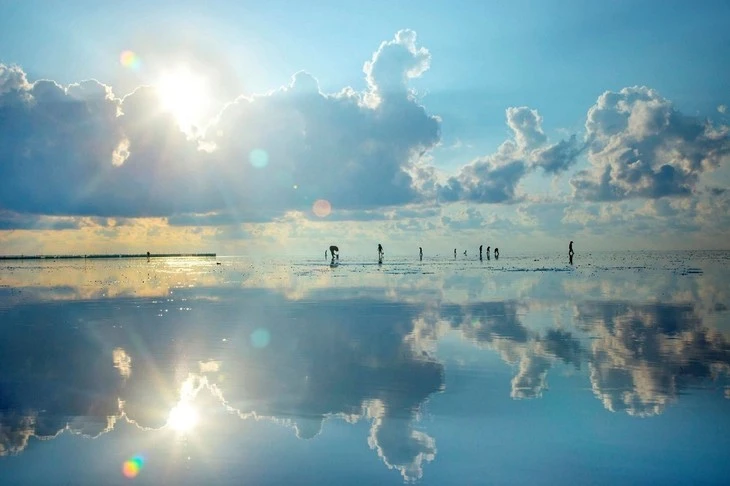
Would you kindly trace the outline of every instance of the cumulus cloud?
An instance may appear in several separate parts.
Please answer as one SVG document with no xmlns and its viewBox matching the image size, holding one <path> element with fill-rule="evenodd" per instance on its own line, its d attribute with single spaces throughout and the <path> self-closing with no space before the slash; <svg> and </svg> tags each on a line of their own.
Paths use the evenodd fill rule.
<svg viewBox="0 0 730 486">
<path fill-rule="evenodd" d="M 48 79 L 29 83 L 21 68 L 1 66 L 0 72 L 0 207 L 11 212 L 40 214 L 114 216 L 170 216 L 186 213 L 237 212 L 241 217 L 254 221 L 290 210 L 307 210 L 316 199 L 327 199 L 335 210 L 371 208 L 404 204 L 422 199 L 410 174 L 419 156 L 440 141 L 440 119 L 428 114 L 412 94 L 407 81 L 424 73 L 429 67 L 430 53 L 416 44 L 416 33 L 402 30 L 390 41 L 384 42 L 364 67 L 369 89 L 360 93 L 348 88 L 333 94 L 322 93 L 315 78 L 304 72 L 297 73 L 289 85 L 263 95 L 240 97 L 227 105 L 203 133 L 191 137 L 182 132 L 173 116 L 162 108 L 154 87 L 141 87 L 120 100 L 109 87 L 93 80 L 64 87 Z"/>
<path fill-rule="evenodd" d="M 629 87 L 617 92 L 606 91 L 589 110 L 586 123 L 586 139 L 591 169 L 578 173 L 571 182 L 575 188 L 576 197 L 596 201 L 608 201 L 635 198 L 658 198 L 666 196 L 688 196 L 694 193 L 700 174 L 726 163 L 730 157 L 730 128 L 723 126 L 716 127 L 709 122 L 681 114 L 671 102 L 652 89 L 645 87 Z"/>
<path fill-rule="evenodd" d="M 506 122 L 513 134 L 512 138 L 502 143 L 495 153 L 478 159 L 463 167 L 457 175 L 449 178 L 445 184 L 437 186 L 437 193 L 441 201 L 451 202 L 460 200 L 484 203 L 514 203 L 524 199 L 517 191 L 517 186 L 524 176 L 540 167 L 545 173 L 558 174 L 573 166 L 583 149 L 575 136 L 557 143 L 548 145 L 546 136 L 542 128 L 542 118 L 536 110 L 525 107 L 511 107 L 506 110 Z"/>
</svg>

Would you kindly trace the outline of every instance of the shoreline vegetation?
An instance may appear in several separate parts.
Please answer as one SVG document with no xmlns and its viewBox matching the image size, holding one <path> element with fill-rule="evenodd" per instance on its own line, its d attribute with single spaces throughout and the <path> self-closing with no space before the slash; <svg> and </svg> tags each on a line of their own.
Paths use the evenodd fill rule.
<svg viewBox="0 0 730 486">
<path fill-rule="evenodd" d="M 143 254 L 102 254 L 80 255 L 0 255 L 0 260 L 30 260 L 53 259 L 106 259 L 129 258 L 160 258 L 183 257 L 217 257 L 216 253 L 165 253 L 149 254 L 145 253 Z"/>
</svg>

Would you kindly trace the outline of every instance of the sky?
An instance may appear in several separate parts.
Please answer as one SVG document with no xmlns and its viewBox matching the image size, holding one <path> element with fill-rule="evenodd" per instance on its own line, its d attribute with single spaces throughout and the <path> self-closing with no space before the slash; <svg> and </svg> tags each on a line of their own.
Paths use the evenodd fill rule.
<svg viewBox="0 0 730 486">
<path fill-rule="evenodd" d="M 0 0 L 0 253 L 201 252 L 313 255 L 336 243 L 344 255 L 370 254 L 380 242 L 388 254 L 448 255 L 455 247 L 476 252 L 479 245 L 499 247 L 502 255 L 530 251 L 566 251 L 570 239 L 578 252 L 613 249 L 728 249 L 730 228 L 730 105 L 728 57 L 730 6 L 727 2 L 572 1 L 332 2 L 175 1 L 107 3 Z"/>
</svg>

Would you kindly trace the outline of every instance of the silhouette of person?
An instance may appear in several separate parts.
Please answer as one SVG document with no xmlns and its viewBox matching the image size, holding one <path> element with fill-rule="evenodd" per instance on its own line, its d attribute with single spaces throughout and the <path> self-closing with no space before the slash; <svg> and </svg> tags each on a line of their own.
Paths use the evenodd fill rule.
<svg viewBox="0 0 730 486">
<path fill-rule="evenodd" d="M 325 259 L 329 258 L 328 257 L 328 250 L 325 250 Z"/>
<path fill-rule="evenodd" d="M 497 248 L 495 248 L 494 253 L 495 259 L 498 259 L 499 257 L 499 249 Z"/>
<path fill-rule="evenodd" d="M 329 248 L 331 256 L 332 256 L 331 263 L 333 264 L 335 263 L 335 259 L 339 260 L 339 250 L 337 246 L 333 245 L 332 244 Z"/>
<path fill-rule="evenodd" d="M 454 252 L 454 257 L 456 260 L 457 254 L 457 250 L 455 247 Z"/>
<path fill-rule="evenodd" d="M 422 262 L 423 256 L 423 252 L 422 247 L 419 247 L 419 257 Z"/>
<path fill-rule="evenodd" d="M 482 260 L 483 250 L 483 245 L 480 245 L 479 248 L 479 256 L 480 260 Z"/>
<path fill-rule="evenodd" d="M 378 244 L 378 248 L 377 246 L 378 252 L 378 257 L 379 263 L 382 263 L 383 257 L 383 248 L 381 244 Z"/>
<path fill-rule="evenodd" d="M 463 256 L 467 256 L 467 250 L 464 250 L 463 254 L 465 255 Z"/>
<path fill-rule="evenodd" d="M 569 261 L 570 265 L 573 265 L 574 250 L 573 249 L 573 241 L 571 240 L 569 244 Z"/>
<path fill-rule="evenodd" d="M 488 259 L 490 258 L 490 248 L 492 247 L 488 246 L 486 250 L 486 254 Z"/>
<path fill-rule="evenodd" d="M 149 251 L 148 250 L 146 254 L 147 256 L 147 261 L 151 261 L 150 260 L 151 255 Z"/>
</svg>

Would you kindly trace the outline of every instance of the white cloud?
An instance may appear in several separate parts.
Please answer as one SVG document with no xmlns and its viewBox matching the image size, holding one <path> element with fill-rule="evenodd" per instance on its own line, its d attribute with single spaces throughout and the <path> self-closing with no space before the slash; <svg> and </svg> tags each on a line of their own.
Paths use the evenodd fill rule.
<svg viewBox="0 0 730 486">
<path fill-rule="evenodd" d="M 462 200 L 483 203 L 517 203 L 525 197 L 518 192 L 518 183 L 531 171 L 541 167 L 545 173 L 558 174 L 574 164 L 583 149 L 578 143 L 575 136 L 551 145 L 547 145 L 547 138 L 542 128 L 542 118 L 537 111 L 526 107 L 511 107 L 506 109 L 506 122 L 514 137 L 502 143 L 495 153 L 478 159 L 463 167 L 456 176 L 450 177 L 444 185 L 437 185 L 439 199 L 446 202 Z"/>
<path fill-rule="evenodd" d="M 634 198 L 658 198 L 666 196 L 689 196 L 694 193 L 700 174 L 727 163 L 730 158 L 730 129 L 726 126 L 715 127 L 710 122 L 684 115 L 677 111 L 671 102 L 647 87 L 630 87 L 617 92 L 608 91 L 601 95 L 594 106 L 589 109 L 586 124 L 586 138 L 591 169 L 581 172 L 571 181 L 575 188 L 577 197 L 597 201 L 607 201 Z"/>
</svg>

